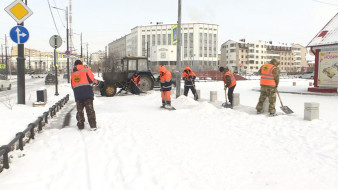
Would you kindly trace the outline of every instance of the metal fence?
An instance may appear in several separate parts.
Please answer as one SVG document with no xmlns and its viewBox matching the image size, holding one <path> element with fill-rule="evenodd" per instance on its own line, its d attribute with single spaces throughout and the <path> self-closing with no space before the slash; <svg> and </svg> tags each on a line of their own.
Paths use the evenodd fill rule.
<svg viewBox="0 0 338 190">
<path fill-rule="evenodd" d="M 21 151 L 27 142 L 28 143 L 30 140 L 35 138 L 35 134 L 41 131 L 43 126 L 48 123 L 48 118 L 53 118 L 56 114 L 69 100 L 69 94 L 66 95 L 66 96 L 49 108 L 49 110 L 43 113 L 37 120 L 32 123 L 28 124 L 28 126 L 24 131 L 20 132 L 17 133 L 14 139 L 10 141 L 7 145 L 4 145 L 0 147 L 0 173 L 5 169 L 9 169 L 9 152 L 20 149 Z"/>
</svg>

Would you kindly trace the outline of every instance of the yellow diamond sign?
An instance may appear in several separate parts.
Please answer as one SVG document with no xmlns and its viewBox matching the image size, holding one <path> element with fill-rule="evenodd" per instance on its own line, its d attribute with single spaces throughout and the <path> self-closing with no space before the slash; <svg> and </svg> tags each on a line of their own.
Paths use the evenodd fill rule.
<svg viewBox="0 0 338 190">
<path fill-rule="evenodd" d="M 20 24 L 30 16 L 34 13 L 29 9 L 27 5 L 25 4 L 20 0 L 17 0 L 5 8 L 5 11 L 19 24 Z"/>
</svg>

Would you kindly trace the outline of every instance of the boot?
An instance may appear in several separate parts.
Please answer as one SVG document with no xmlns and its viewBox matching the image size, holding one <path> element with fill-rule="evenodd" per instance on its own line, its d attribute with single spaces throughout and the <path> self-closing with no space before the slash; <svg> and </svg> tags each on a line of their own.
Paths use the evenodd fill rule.
<svg viewBox="0 0 338 190">
<path fill-rule="evenodd" d="M 161 108 L 165 108 L 165 100 L 162 100 L 162 106 L 159 107 Z"/>
<path fill-rule="evenodd" d="M 166 101 L 165 109 L 166 108 L 172 108 L 171 103 L 171 101 Z"/>
</svg>

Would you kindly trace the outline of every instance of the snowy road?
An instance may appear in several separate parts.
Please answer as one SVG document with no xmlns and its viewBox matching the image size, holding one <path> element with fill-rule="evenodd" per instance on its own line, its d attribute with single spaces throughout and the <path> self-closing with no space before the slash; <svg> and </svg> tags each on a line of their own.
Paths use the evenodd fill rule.
<svg viewBox="0 0 338 190">
<path fill-rule="evenodd" d="M 0 189 L 13 190 L 59 189 L 80 190 L 88 189 L 95 190 L 128 189 L 147 190 L 151 189 L 176 190 L 283 190 L 287 189 L 326 190 L 336 190 L 338 186 L 338 126 L 334 119 L 311 121 L 302 120 L 302 108 L 296 107 L 298 101 L 316 97 L 292 95 L 285 100 L 298 112 L 293 116 L 282 115 L 274 118 L 252 114 L 253 106 L 250 104 L 256 104 L 258 96 L 256 92 L 250 90 L 253 82 L 249 81 L 238 86 L 237 92 L 241 92 L 241 101 L 248 109 L 220 109 L 206 101 L 208 89 L 221 89 L 222 83 L 199 83 L 198 87 L 202 89 L 202 101 L 196 103 L 192 98 L 181 97 L 172 101 L 177 111 L 160 110 L 159 91 L 154 91 L 144 96 L 135 96 L 97 97 L 94 102 L 99 130 L 92 132 L 88 130 L 88 124 L 83 132 L 76 129 L 75 110 L 72 114 L 70 124 L 61 130 L 62 122 L 56 119 L 31 143 L 26 146 L 24 152 L 16 152 L 10 169 L 0 173 Z M 337 107 L 336 97 L 323 97 L 321 106 L 325 108 L 327 103 Z M 71 99 L 67 109 L 76 104 Z M 68 112 L 64 109 L 59 115 L 63 116 Z M 224 97 L 219 94 L 219 102 Z M 328 116 L 332 113 L 322 111 Z M 282 97 L 288 97 L 288 93 Z"/>
</svg>

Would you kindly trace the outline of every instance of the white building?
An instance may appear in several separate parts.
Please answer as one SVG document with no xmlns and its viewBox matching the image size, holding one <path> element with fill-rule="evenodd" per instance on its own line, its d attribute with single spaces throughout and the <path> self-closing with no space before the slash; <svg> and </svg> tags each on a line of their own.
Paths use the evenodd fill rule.
<svg viewBox="0 0 338 190">
<path fill-rule="evenodd" d="M 257 72 L 262 65 L 274 58 L 278 60 L 280 63 L 279 67 L 282 72 L 301 72 L 303 68 L 307 67 L 306 60 L 306 48 L 298 44 L 276 43 L 271 42 L 273 41 L 264 41 L 260 40 L 247 43 L 245 43 L 245 40 L 239 41 L 229 40 L 222 44 L 221 49 L 221 59 L 220 66 L 228 66 L 232 71 L 237 72 L 243 72 L 250 73 Z"/>
<path fill-rule="evenodd" d="M 176 24 L 162 24 L 160 25 L 138 26 L 132 29 L 131 33 L 114 41 L 108 45 L 108 54 L 109 58 L 114 64 L 119 62 L 123 56 L 147 56 L 152 64 L 152 69 L 157 68 L 159 64 L 170 65 L 171 70 L 176 68 L 176 55 L 177 47 L 173 43 L 172 29 Z M 212 24 L 193 23 L 189 24 L 182 24 L 181 35 L 182 50 L 181 54 L 182 60 L 182 67 L 190 65 L 194 71 L 207 70 L 213 70 L 217 69 L 218 39 L 218 25 Z"/>
</svg>

